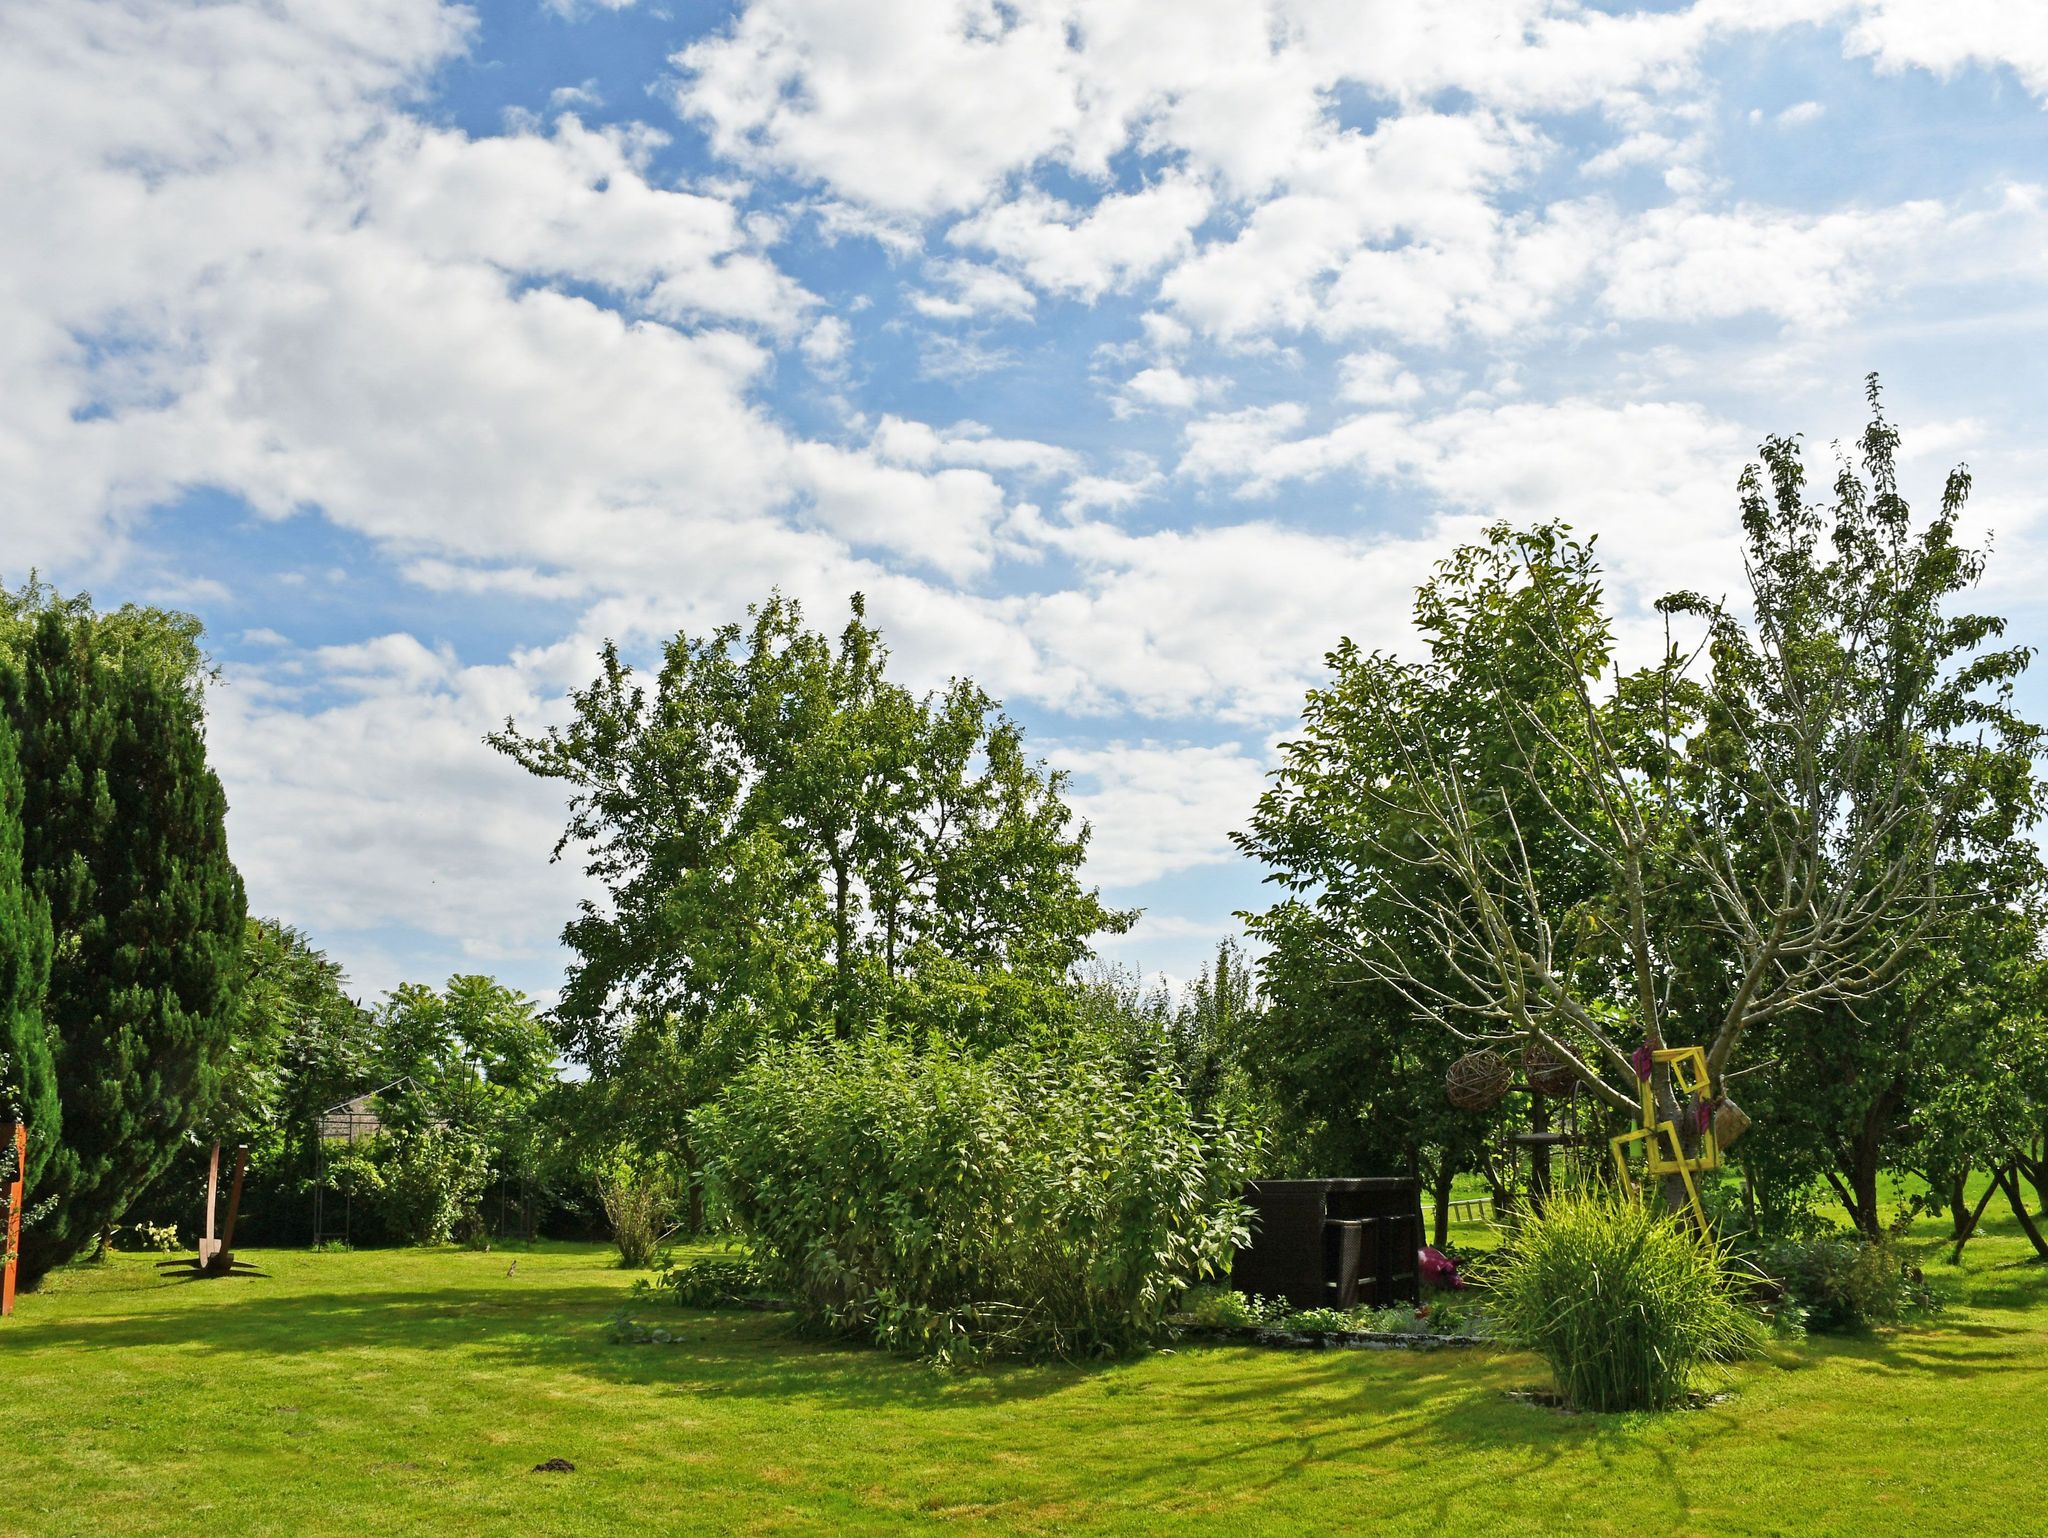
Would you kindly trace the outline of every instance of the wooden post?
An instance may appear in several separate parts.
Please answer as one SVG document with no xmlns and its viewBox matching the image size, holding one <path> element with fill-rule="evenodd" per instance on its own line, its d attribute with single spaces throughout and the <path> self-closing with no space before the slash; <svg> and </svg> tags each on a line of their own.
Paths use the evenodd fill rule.
<svg viewBox="0 0 2048 1538">
<path fill-rule="evenodd" d="M 225 1270 L 232 1262 L 232 1249 L 248 1156 L 248 1145 L 238 1145 L 229 1201 L 222 1233 L 219 1265 Z"/>
<path fill-rule="evenodd" d="M 204 1233 L 198 1243 L 197 1250 L 201 1269 L 205 1268 L 222 1247 L 215 1235 L 215 1217 L 219 1170 L 220 1145 L 217 1138 L 213 1143 L 208 1177 Z"/>
<path fill-rule="evenodd" d="M 14 1308 L 22 1210 L 24 1199 L 27 1132 L 25 1125 L 15 1123 L 9 1137 L 13 1158 L 13 1171 L 6 1188 L 6 1216 L 4 1251 L 0 1253 L 0 1307 L 0 1317 L 10 1315 Z"/>
</svg>

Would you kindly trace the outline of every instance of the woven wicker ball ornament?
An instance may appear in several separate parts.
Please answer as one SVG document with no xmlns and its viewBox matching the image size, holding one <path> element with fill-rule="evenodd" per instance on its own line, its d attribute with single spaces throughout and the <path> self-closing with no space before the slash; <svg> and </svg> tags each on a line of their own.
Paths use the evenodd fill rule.
<svg viewBox="0 0 2048 1538">
<path fill-rule="evenodd" d="M 1548 1097 L 1567 1097 L 1577 1084 L 1577 1077 L 1564 1059 L 1541 1042 L 1533 1041 L 1522 1046 L 1520 1057 L 1525 1081 L 1533 1092 Z"/>
<path fill-rule="evenodd" d="M 1452 1105 L 1461 1110 L 1481 1112 L 1491 1109 L 1505 1097 L 1512 1085 L 1512 1072 L 1506 1059 L 1499 1053 L 1490 1049 L 1483 1049 L 1463 1055 L 1451 1065 L 1447 1075 L 1447 1095 Z"/>
</svg>

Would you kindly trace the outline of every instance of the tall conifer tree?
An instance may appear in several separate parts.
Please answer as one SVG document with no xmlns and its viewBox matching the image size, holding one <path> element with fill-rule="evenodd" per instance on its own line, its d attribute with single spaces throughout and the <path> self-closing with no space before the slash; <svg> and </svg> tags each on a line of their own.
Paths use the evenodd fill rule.
<svg viewBox="0 0 2048 1538">
<path fill-rule="evenodd" d="M 24 788 L 12 728 L 0 711 L 0 1135 L 18 1115 L 31 1130 L 26 1173 L 28 1201 L 34 1202 L 38 1177 L 56 1143 L 60 1127 L 54 1063 L 45 1028 L 44 1009 L 51 962 L 51 933 L 47 905 L 23 878 L 22 859 Z"/>
<path fill-rule="evenodd" d="M 55 1200 L 54 1212 L 24 1232 L 21 1264 L 27 1281 L 83 1251 L 162 1170 L 213 1099 L 230 1040 L 246 898 L 225 846 L 225 793 L 207 766 L 198 690 L 142 638 L 103 628 L 74 605 L 48 608 L 36 616 L 6 691 L 25 783 L 23 863 L 31 888 L 47 902 L 55 945 L 46 1011 L 61 1108 L 62 1138 L 42 1172 L 41 1191 Z"/>
</svg>

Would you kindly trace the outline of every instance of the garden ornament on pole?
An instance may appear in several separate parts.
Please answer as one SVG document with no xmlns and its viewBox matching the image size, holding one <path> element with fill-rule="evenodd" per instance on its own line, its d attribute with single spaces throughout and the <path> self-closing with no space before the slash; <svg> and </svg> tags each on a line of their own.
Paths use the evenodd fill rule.
<svg viewBox="0 0 2048 1538">
<path fill-rule="evenodd" d="M 232 1275 L 263 1275 L 255 1267 L 234 1259 L 232 1245 L 248 1158 L 248 1145 L 237 1146 L 234 1172 L 223 1232 L 219 1238 L 215 1238 L 215 1217 L 220 1161 L 220 1143 L 215 1139 L 210 1162 L 204 1236 L 199 1241 L 197 1258 L 182 1258 L 157 1263 L 159 1269 L 189 1269 L 190 1279 L 211 1278 Z"/>
</svg>

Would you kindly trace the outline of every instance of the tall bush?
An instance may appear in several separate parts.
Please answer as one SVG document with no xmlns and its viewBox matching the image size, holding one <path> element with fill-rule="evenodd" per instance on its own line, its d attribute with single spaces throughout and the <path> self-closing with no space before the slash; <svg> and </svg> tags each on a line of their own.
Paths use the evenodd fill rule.
<svg viewBox="0 0 2048 1538">
<path fill-rule="evenodd" d="M 1724 1252 L 1640 1201 L 1611 1193 L 1567 1191 L 1553 1194 L 1541 1214 L 1525 1218 L 1509 1235 L 1494 1283 L 1493 1313 L 1505 1337 L 1543 1356 L 1565 1401 L 1575 1409 L 1603 1412 L 1669 1408 L 1685 1401 L 1704 1366 L 1748 1355 L 1762 1342 L 1762 1325 L 1742 1304 Z"/>
<path fill-rule="evenodd" d="M 619 1166 L 602 1171 L 597 1178 L 596 1189 L 624 1268 L 645 1269 L 653 1265 L 678 1204 L 677 1183 L 659 1173 Z"/>
<path fill-rule="evenodd" d="M 695 1124 L 716 1194 L 810 1323 L 946 1362 L 1009 1355 L 1068 1357 L 1119 1352 L 1150 1341 L 1185 1287 L 1222 1272 L 1248 1228 L 1240 1197 L 1255 1142 L 1233 1125 L 1198 1123 L 1175 1081 L 1160 1075 L 1132 1084 L 1112 1066 L 1009 1049 L 982 1058 L 944 1047 L 919 1053 L 891 1040 L 843 1044 L 802 1043 L 772 1051 L 737 1078 Z"/>
</svg>

